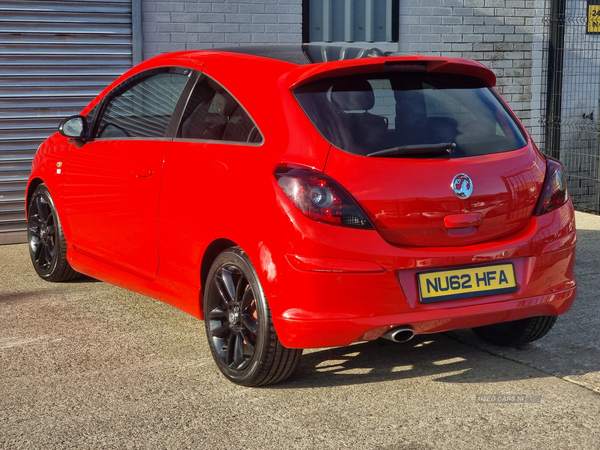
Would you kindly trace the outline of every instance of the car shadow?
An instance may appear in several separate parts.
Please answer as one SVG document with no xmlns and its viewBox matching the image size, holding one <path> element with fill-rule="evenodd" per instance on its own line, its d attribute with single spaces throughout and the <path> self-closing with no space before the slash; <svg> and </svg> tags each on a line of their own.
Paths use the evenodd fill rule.
<svg viewBox="0 0 600 450">
<path fill-rule="evenodd" d="M 100 283 L 103 281 L 87 276 L 88 275 L 83 275 L 75 280 L 71 280 L 64 283 L 72 283 L 74 284 L 79 283 Z"/>
<path fill-rule="evenodd" d="M 83 275 L 76 279 L 58 283 L 47 283 L 38 279 L 34 272 L 32 276 L 37 283 L 39 281 L 44 288 L 30 291 L 12 292 L 7 293 L 3 292 L 0 292 L 0 303 L 30 300 L 34 300 L 40 297 L 40 295 L 59 294 L 64 294 L 64 287 L 60 286 L 94 283 L 101 283 L 101 281 L 90 277 L 86 275 Z"/>
<path fill-rule="evenodd" d="M 64 292 L 59 288 L 55 288 L 53 289 L 48 289 L 42 292 L 38 290 L 32 291 L 17 292 L 5 293 L 0 293 L 0 303 L 16 302 L 34 300 L 39 299 L 41 295 L 58 294 L 62 294 Z"/>
<path fill-rule="evenodd" d="M 438 382 L 467 383 L 509 381 L 548 375 L 527 366 L 519 366 L 513 362 L 498 364 L 490 364 L 491 356 L 472 346 L 462 344 L 444 334 L 417 335 L 410 342 L 398 343 L 382 340 L 359 343 L 346 347 L 312 350 L 306 350 L 295 373 L 288 381 L 273 386 L 274 389 L 296 388 L 308 388 L 359 384 L 420 378 L 431 378 Z"/>
</svg>

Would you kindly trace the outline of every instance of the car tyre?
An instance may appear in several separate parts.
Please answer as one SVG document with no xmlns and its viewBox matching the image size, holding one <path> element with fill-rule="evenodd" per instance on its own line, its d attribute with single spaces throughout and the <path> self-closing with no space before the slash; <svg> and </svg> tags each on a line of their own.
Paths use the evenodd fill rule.
<svg viewBox="0 0 600 450">
<path fill-rule="evenodd" d="M 204 312 L 205 326 L 209 345 L 214 359 L 221 372 L 231 381 L 237 384 L 250 387 L 268 385 L 283 381 L 291 375 L 298 364 L 302 350 L 286 348 L 280 342 L 273 323 L 270 309 L 254 268 L 247 254 L 240 247 L 232 247 L 219 254 L 213 263 L 208 275 L 204 298 Z"/>
<path fill-rule="evenodd" d="M 41 183 L 35 189 L 28 205 L 28 223 L 27 229 L 30 254 L 33 265 L 38 275 L 43 279 L 50 282 L 58 282 L 69 281 L 77 278 L 82 275 L 72 269 L 67 260 L 67 244 L 53 200 L 46 185 Z"/>
<path fill-rule="evenodd" d="M 473 331 L 482 339 L 494 345 L 505 346 L 518 347 L 541 338 L 549 332 L 557 320 L 557 316 L 538 316 L 520 320 L 500 323 L 474 328 Z"/>
</svg>

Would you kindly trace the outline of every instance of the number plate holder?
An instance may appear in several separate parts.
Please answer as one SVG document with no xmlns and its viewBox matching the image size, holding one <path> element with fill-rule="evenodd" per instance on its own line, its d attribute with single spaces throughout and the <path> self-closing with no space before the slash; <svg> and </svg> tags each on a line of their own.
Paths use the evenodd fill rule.
<svg viewBox="0 0 600 450">
<path fill-rule="evenodd" d="M 417 274 L 419 293 L 421 303 L 430 303 L 513 292 L 518 290 L 513 263 L 491 265 L 439 271 L 423 272 Z"/>
</svg>

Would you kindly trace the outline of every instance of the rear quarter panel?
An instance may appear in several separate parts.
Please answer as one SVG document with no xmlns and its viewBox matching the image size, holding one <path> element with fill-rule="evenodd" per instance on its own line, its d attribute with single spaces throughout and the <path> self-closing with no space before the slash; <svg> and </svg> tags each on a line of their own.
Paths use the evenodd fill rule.
<svg viewBox="0 0 600 450">
<path fill-rule="evenodd" d="M 267 59 L 265 63 L 249 60 L 240 68 L 230 67 L 220 56 L 204 60 L 204 73 L 224 86 L 243 106 L 255 121 L 265 140 L 259 145 L 205 141 L 175 140 L 167 151 L 163 172 L 159 219 L 159 244 L 160 264 L 157 280 L 170 297 L 169 303 L 201 318 L 201 267 L 205 252 L 212 242 L 228 239 L 247 252 L 264 287 L 277 283 L 275 254 L 284 255 L 293 238 L 289 235 L 291 223 L 280 197 L 273 173 L 278 164 L 290 161 L 323 170 L 330 146 L 317 132 L 302 111 L 290 92 L 280 81 L 283 63 L 278 62 L 271 68 Z M 295 66 L 285 63 L 285 70 Z"/>
</svg>

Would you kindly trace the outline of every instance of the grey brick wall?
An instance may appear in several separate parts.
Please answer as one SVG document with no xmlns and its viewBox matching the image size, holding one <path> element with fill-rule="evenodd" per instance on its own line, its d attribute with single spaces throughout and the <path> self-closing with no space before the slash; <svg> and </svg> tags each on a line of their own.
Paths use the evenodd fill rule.
<svg viewBox="0 0 600 450">
<path fill-rule="evenodd" d="M 302 43 L 302 0 L 239 0 L 235 1 L 179 0 L 142 0 L 143 59 L 163 53 L 173 51 L 198 49 L 254 43 Z"/>
<path fill-rule="evenodd" d="M 441 56 L 453 56 L 474 59 L 482 62 L 492 69 L 496 75 L 498 89 L 525 125 L 529 127 L 532 116 L 532 79 L 534 28 L 536 17 L 535 0 L 401 0 L 400 5 L 400 35 L 399 50 L 418 54 Z"/>
</svg>

